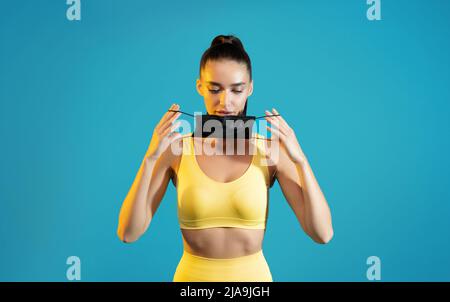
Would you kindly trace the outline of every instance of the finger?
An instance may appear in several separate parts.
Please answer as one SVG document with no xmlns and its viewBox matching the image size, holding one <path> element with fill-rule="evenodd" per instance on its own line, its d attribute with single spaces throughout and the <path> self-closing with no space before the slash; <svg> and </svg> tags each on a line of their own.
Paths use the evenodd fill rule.
<svg viewBox="0 0 450 302">
<path fill-rule="evenodd" d="M 174 155 L 181 155 L 183 151 L 183 146 L 179 146 L 178 144 L 173 145 L 173 142 L 183 137 L 181 133 L 177 132 L 173 132 L 169 135 L 168 140 L 168 145 L 171 146 L 171 150 Z"/>
<path fill-rule="evenodd" d="M 158 124 L 157 128 L 158 127 L 159 127 L 165 123 L 168 119 L 179 112 L 167 111 L 163 116 Z M 179 105 L 177 104 L 172 104 L 172 106 L 168 109 L 171 110 L 179 110 Z"/>
<path fill-rule="evenodd" d="M 268 120 L 275 121 L 277 120 L 275 116 L 272 116 L 274 115 L 270 112 L 266 110 L 265 111 L 265 115 L 266 113 L 265 119 Z"/>
<path fill-rule="evenodd" d="M 281 123 L 286 129 L 287 130 L 291 129 L 290 128 L 288 124 L 284 119 L 278 112 L 275 108 L 272 108 L 273 113 L 277 114 L 279 116 L 275 117 L 278 118 L 281 122 Z"/>
<path fill-rule="evenodd" d="M 171 117 L 180 112 L 175 112 L 178 111 L 180 108 L 181 107 L 177 104 L 173 104 L 169 110 L 175 110 L 173 111 L 167 111 L 164 117 L 163 116 L 163 120 L 161 124 L 165 124 L 163 123 L 165 122 Z"/>
<path fill-rule="evenodd" d="M 276 128 L 272 128 L 268 126 L 265 127 L 272 133 L 272 135 L 278 138 L 283 140 L 286 136 L 277 129 Z"/>
<path fill-rule="evenodd" d="M 272 125 L 276 125 L 278 129 L 280 129 L 284 134 L 288 134 L 290 130 L 290 127 L 286 124 L 288 123 L 283 122 L 283 120 L 279 118 L 281 116 L 278 116 L 274 117 L 266 117 L 266 121 L 267 119 Z M 270 112 L 266 110 L 265 112 L 267 115 L 272 114 L 275 112 L 271 113 Z"/>
<path fill-rule="evenodd" d="M 165 139 L 169 141 L 170 143 L 177 139 L 178 138 L 182 136 L 181 132 L 173 131 L 169 133 L 168 134 Z"/>
<path fill-rule="evenodd" d="M 264 118 L 272 125 L 275 125 L 282 133 L 287 134 L 288 130 L 283 124 L 281 124 L 280 120 L 275 117 L 270 117 L 268 116 Z M 266 109 L 266 114 L 270 114 Z"/>
<path fill-rule="evenodd" d="M 161 133 L 161 137 L 164 138 L 168 134 L 175 131 L 180 125 L 181 123 L 181 121 L 179 121 L 177 122 L 170 127 L 169 127 Z"/>
<path fill-rule="evenodd" d="M 176 112 L 175 114 L 170 117 L 164 122 L 160 125 L 160 130 L 164 130 L 166 129 L 168 125 L 173 124 L 173 123 L 181 114 L 181 112 Z"/>
<path fill-rule="evenodd" d="M 170 140 L 170 144 L 176 140 L 182 137 L 182 134 L 179 132 L 173 131 L 175 132 L 172 132 L 169 136 Z"/>
<path fill-rule="evenodd" d="M 274 118 L 276 118 L 276 116 L 273 116 L 273 113 L 267 110 L 265 110 L 265 115 L 266 113 L 267 117 Z"/>
<path fill-rule="evenodd" d="M 282 134 L 280 132 L 273 128 L 271 129 L 270 127 L 266 126 L 266 127 L 271 133 L 271 138 L 269 139 L 271 142 L 271 146 L 273 147 L 274 145 L 272 144 L 278 144 L 285 139 L 282 138 Z"/>
<path fill-rule="evenodd" d="M 163 138 L 172 132 L 173 132 L 180 126 L 181 122 L 182 121 L 179 121 L 171 125 L 163 131 L 161 132 L 160 136 Z"/>
<path fill-rule="evenodd" d="M 272 110 L 271 114 L 275 114 L 276 116 L 275 118 L 280 121 L 280 125 L 281 123 L 285 128 L 289 128 L 289 127 L 285 120 L 284 119 L 275 108 L 272 108 Z"/>
<path fill-rule="evenodd" d="M 181 114 L 182 113 L 178 112 L 176 114 L 169 118 L 169 120 L 168 120 L 161 125 L 159 129 L 159 132 L 162 132 L 172 125 L 175 121 Z"/>
<path fill-rule="evenodd" d="M 164 114 L 158 123 L 156 127 L 157 128 L 159 128 L 163 123 L 166 119 L 167 116 L 173 112 L 168 111 L 164 113 Z M 168 110 L 169 110 L 173 109 L 176 104 L 172 104 L 169 108 Z"/>
</svg>

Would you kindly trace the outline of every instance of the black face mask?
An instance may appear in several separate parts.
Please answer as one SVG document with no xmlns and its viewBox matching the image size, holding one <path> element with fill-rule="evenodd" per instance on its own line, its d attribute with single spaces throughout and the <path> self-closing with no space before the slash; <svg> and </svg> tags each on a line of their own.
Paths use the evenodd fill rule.
<svg viewBox="0 0 450 302">
<path fill-rule="evenodd" d="M 236 139 L 248 139 L 252 137 L 252 131 L 255 120 L 269 116 L 279 116 L 279 114 L 271 115 L 266 115 L 258 117 L 245 115 L 227 116 L 212 115 L 206 114 L 193 116 L 194 115 L 178 110 L 167 110 L 174 112 L 179 112 L 196 118 L 196 128 L 192 135 L 194 137 L 200 137 Z"/>
</svg>

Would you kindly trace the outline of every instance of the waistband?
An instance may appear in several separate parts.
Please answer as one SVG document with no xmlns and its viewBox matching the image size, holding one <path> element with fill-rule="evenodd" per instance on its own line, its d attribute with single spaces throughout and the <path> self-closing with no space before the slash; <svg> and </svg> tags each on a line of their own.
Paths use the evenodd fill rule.
<svg viewBox="0 0 450 302">
<path fill-rule="evenodd" d="M 174 281 L 268 281 L 273 281 L 271 273 L 261 248 L 258 252 L 248 255 L 231 258 L 210 258 L 191 254 L 188 251 L 184 250 L 174 277 Z"/>
<path fill-rule="evenodd" d="M 243 262 L 247 263 L 250 261 L 254 260 L 258 260 L 264 257 L 262 249 L 252 254 L 237 257 L 229 258 L 210 258 L 197 255 L 190 253 L 185 249 L 183 251 L 183 257 L 188 258 L 193 261 L 201 263 L 208 262 L 213 262 L 226 264 L 229 263 Z"/>
</svg>

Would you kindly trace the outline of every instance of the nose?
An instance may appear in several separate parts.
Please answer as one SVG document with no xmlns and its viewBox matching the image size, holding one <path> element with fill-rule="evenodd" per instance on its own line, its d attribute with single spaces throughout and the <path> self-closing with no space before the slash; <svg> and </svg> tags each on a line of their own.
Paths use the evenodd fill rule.
<svg viewBox="0 0 450 302">
<path fill-rule="evenodd" d="M 226 92 L 228 91 L 224 91 L 220 96 L 219 100 L 220 102 L 221 108 L 226 108 L 230 105 L 228 105 L 230 97 L 228 93 Z"/>
</svg>

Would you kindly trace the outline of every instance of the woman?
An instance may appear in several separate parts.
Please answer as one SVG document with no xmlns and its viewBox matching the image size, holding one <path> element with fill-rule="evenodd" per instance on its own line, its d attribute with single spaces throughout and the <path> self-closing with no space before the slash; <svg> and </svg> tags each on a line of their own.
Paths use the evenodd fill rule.
<svg viewBox="0 0 450 302">
<path fill-rule="evenodd" d="M 333 231 L 330 210 L 293 130 L 276 110 L 266 111 L 265 119 L 276 128 L 266 127 L 272 133 L 272 141 L 263 139 L 245 140 L 245 150 L 249 150 L 248 154 L 231 154 L 201 152 L 207 143 L 204 138 L 187 135 L 183 136 L 174 130 L 179 127 L 180 105 L 173 104 L 157 125 L 139 171 L 121 208 L 117 233 L 123 242 L 134 242 L 146 231 L 163 197 L 170 179 L 177 188 L 178 212 L 183 241 L 184 251 L 172 281 L 273 281 L 270 270 L 262 252 L 262 247 L 268 212 L 268 191 L 277 179 L 283 193 L 304 231 L 317 243 L 326 243 L 333 237 Z M 251 61 L 238 37 L 221 35 L 214 38 L 209 49 L 203 54 L 200 64 L 200 75 L 196 85 L 198 92 L 203 97 L 208 114 L 221 116 L 234 115 L 246 115 L 247 101 L 253 90 Z M 213 148 L 223 151 L 229 139 L 211 139 Z M 271 148 L 274 141 L 279 141 L 279 151 L 276 159 Z"/>
</svg>

